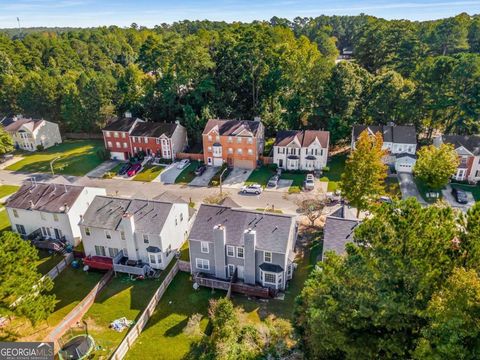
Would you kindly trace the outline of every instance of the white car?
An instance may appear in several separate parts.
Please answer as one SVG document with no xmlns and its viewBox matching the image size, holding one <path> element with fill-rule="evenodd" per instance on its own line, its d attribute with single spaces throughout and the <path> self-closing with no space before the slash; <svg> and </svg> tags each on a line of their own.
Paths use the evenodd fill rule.
<svg viewBox="0 0 480 360">
<path fill-rule="evenodd" d="M 304 186 L 306 190 L 313 190 L 315 186 L 314 177 L 312 174 L 307 174 L 306 177 L 305 181 Z"/>
<path fill-rule="evenodd" d="M 184 159 L 177 163 L 177 164 L 176 168 L 179 169 L 184 169 L 190 162 L 190 160 L 188 159 Z"/>
<path fill-rule="evenodd" d="M 261 185 L 257 184 L 252 184 L 243 187 L 241 192 L 244 194 L 254 194 L 258 195 L 262 192 L 262 188 Z"/>
</svg>

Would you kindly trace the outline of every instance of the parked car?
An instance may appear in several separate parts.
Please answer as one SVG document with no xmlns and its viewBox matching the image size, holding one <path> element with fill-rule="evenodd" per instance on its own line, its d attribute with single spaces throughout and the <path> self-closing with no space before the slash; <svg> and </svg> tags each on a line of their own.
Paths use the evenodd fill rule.
<svg viewBox="0 0 480 360">
<path fill-rule="evenodd" d="M 184 159 L 179 162 L 178 162 L 176 167 L 178 168 L 176 169 L 184 169 L 190 162 L 190 160 L 188 159 Z"/>
<path fill-rule="evenodd" d="M 466 192 L 462 190 L 452 187 L 452 194 L 457 202 L 461 204 L 467 204 L 468 202 L 468 198 Z"/>
<path fill-rule="evenodd" d="M 314 177 L 312 174 L 307 174 L 306 177 L 304 185 L 305 190 L 313 190 L 315 186 Z"/>
<path fill-rule="evenodd" d="M 261 185 L 257 184 L 253 184 L 249 185 L 242 187 L 242 191 L 240 191 L 244 194 L 254 194 L 258 195 L 262 192 L 262 188 Z"/>
<path fill-rule="evenodd" d="M 206 168 L 206 165 L 202 165 L 198 167 L 197 168 L 194 173 L 196 176 L 200 176 L 201 175 L 205 172 Z"/>
<path fill-rule="evenodd" d="M 272 187 L 277 187 L 279 179 L 279 175 L 278 174 L 273 176 L 268 180 L 267 187 L 274 188 Z"/>
<path fill-rule="evenodd" d="M 140 163 L 135 163 L 137 164 L 133 164 L 127 172 L 127 176 L 130 177 L 134 176 L 135 175 L 139 172 L 140 172 L 141 168 L 142 167 Z"/>
<path fill-rule="evenodd" d="M 118 175 L 124 175 L 128 172 L 132 165 L 133 164 L 127 163 L 123 165 L 118 172 Z"/>
<path fill-rule="evenodd" d="M 1 157 L 0 158 L 0 163 L 3 163 L 14 158 L 13 154 L 5 154 Z"/>
</svg>

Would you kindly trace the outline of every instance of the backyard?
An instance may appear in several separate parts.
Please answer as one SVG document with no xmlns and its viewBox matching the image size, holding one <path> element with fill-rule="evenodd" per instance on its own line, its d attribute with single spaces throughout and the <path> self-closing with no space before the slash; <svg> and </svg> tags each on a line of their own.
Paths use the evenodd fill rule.
<svg viewBox="0 0 480 360">
<path fill-rule="evenodd" d="M 199 161 L 192 161 L 177 177 L 175 180 L 175 183 L 180 184 L 187 184 L 191 182 L 196 176 L 194 172 L 199 167 L 200 163 Z"/>
<path fill-rule="evenodd" d="M 345 163 L 348 154 L 342 153 L 343 154 L 338 154 L 330 157 L 327 163 L 328 171 L 324 171 L 323 176 L 319 181 L 328 182 L 328 188 L 327 188 L 329 192 L 336 191 L 338 187 L 342 175 L 344 171 Z"/>
<path fill-rule="evenodd" d="M 54 253 L 49 253 L 48 251 L 44 250 L 39 250 L 38 253 L 39 258 L 37 262 L 37 269 L 40 273 L 45 275 L 46 274 L 52 269 L 64 258 L 62 255 Z"/>
<path fill-rule="evenodd" d="M 165 168 L 166 167 L 155 165 L 146 165 L 143 170 L 134 177 L 133 180 L 136 181 L 150 182 L 154 180 L 157 176 L 158 177 Z"/>
<path fill-rule="evenodd" d="M 58 174 L 72 175 L 77 176 L 82 176 L 92 170 L 104 161 L 98 156 L 97 151 L 104 149 L 103 142 L 94 140 L 79 140 L 77 141 L 68 141 L 50 148 L 44 151 L 31 153 L 22 152 L 23 159 L 7 167 L 7 170 L 32 173 L 39 172 L 51 172 L 50 163 L 55 160 L 53 164 L 54 172 Z"/>
<path fill-rule="evenodd" d="M 9 221 L 7 212 L 3 204 L 0 204 L 0 232 L 5 231 L 10 229 L 10 223 Z M 12 194 L 18 190 L 20 186 L 8 185 L 1 185 L 0 188 L 0 199 L 6 198 L 8 196 Z"/>
<path fill-rule="evenodd" d="M 54 312 L 50 315 L 46 321 L 42 321 L 34 327 L 26 320 L 18 318 L 14 318 L 8 325 L 0 330 L 0 341 L 39 341 L 45 338 L 53 329 L 91 290 L 101 278 L 103 274 L 95 272 L 85 272 L 80 269 L 75 269 L 68 267 L 60 273 L 60 274 L 54 281 L 54 286 L 52 292 L 56 297 L 56 303 Z"/>
</svg>

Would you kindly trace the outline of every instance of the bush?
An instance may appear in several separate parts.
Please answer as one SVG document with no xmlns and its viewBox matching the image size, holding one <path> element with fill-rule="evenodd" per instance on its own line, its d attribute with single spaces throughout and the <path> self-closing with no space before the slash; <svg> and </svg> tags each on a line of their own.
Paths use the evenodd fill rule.
<svg viewBox="0 0 480 360">
<path fill-rule="evenodd" d="M 322 172 L 326 172 L 330 171 L 330 167 L 326 166 L 322 168 Z"/>
<path fill-rule="evenodd" d="M 106 149 L 99 149 L 97 152 L 97 156 L 98 156 L 100 160 L 105 161 L 110 159 L 110 151 L 109 151 Z"/>
<path fill-rule="evenodd" d="M 209 186 L 219 186 L 220 184 L 220 176 L 225 169 L 227 168 L 227 164 L 225 162 L 222 166 L 216 173 L 212 178 L 209 183 Z M 226 172 L 224 174 L 222 180 L 226 180 L 225 179 L 231 171 L 231 168 L 228 168 Z"/>
<path fill-rule="evenodd" d="M 40 145 L 37 145 L 36 149 L 38 150 L 36 151 L 44 151 L 45 149 L 45 148 L 42 144 L 38 144 Z"/>
<path fill-rule="evenodd" d="M 115 172 L 106 172 L 103 176 L 104 179 L 111 179 L 116 175 Z"/>
</svg>

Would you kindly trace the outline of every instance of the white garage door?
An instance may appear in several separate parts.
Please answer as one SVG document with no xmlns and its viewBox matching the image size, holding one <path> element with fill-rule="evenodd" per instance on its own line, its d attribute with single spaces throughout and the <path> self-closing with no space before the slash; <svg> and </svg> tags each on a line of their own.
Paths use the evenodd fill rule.
<svg viewBox="0 0 480 360">
<path fill-rule="evenodd" d="M 249 169 L 253 169 L 257 166 L 255 166 L 255 161 L 249 160 L 243 160 L 235 159 L 234 162 L 234 167 L 238 168 Z"/>
<path fill-rule="evenodd" d="M 413 171 L 413 167 L 415 163 L 415 160 L 411 158 L 405 157 L 407 158 L 401 158 L 397 160 L 395 164 L 395 168 L 397 172 L 406 172 L 410 173 Z"/>
<path fill-rule="evenodd" d="M 213 166 L 222 166 L 223 162 L 223 159 L 222 158 L 214 157 L 213 160 Z"/>
<path fill-rule="evenodd" d="M 118 160 L 128 160 L 124 158 L 126 157 L 125 156 L 123 152 L 111 152 L 111 159 Z"/>
</svg>

